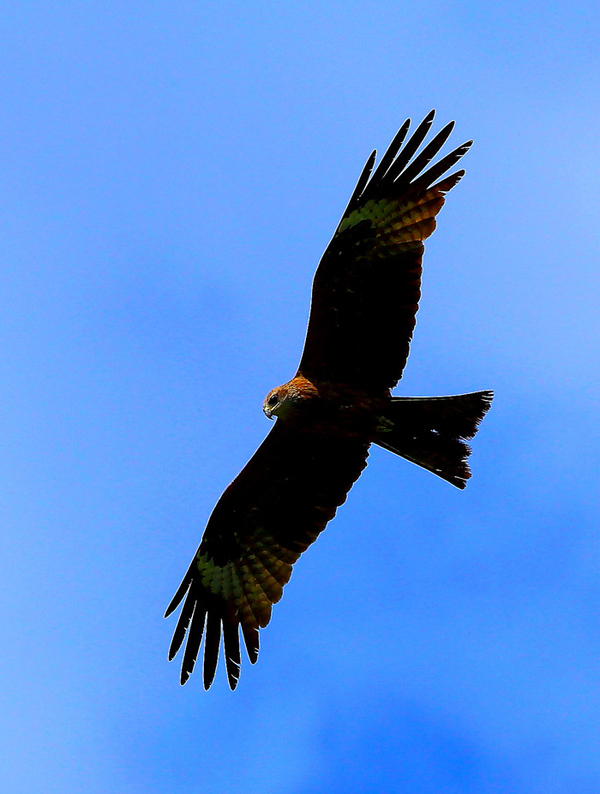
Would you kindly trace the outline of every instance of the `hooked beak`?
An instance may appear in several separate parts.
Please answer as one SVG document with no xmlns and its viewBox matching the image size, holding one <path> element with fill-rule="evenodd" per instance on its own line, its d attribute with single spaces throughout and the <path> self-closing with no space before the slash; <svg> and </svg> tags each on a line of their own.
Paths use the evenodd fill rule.
<svg viewBox="0 0 600 794">
<path fill-rule="evenodd" d="M 273 421 L 275 419 L 274 418 L 271 410 L 267 408 L 264 409 L 263 409 L 266 416 L 269 420 Z"/>
</svg>

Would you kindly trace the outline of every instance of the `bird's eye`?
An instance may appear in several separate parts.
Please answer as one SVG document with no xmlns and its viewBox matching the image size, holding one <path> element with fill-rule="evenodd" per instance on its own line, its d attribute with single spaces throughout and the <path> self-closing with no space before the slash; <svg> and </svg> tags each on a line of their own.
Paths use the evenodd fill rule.
<svg viewBox="0 0 600 794">
<path fill-rule="evenodd" d="M 277 404 L 278 400 L 278 398 L 276 394 L 274 394 L 269 398 L 268 403 L 269 406 L 273 406 Z"/>
</svg>

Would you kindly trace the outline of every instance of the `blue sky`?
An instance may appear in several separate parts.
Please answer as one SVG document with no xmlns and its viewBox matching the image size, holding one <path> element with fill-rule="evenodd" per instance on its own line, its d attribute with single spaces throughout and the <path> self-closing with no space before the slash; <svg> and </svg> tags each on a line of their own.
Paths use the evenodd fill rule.
<svg viewBox="0 0 600 794">
<path fill-rule="evenodd" d="M 155 794 L 394 792 L 428 794 L 585 794 L 600 791 L 600 600 L 598 227 L 600 14 L 596 3 L 327 2 L 120 2 L 4 2 L 0 25 L 0 243 L 2 251 L 0 329 L 2 588 L 5 652 L 0 660 L 1 789 L 11 794 L 125 792 Z M 258 665 L 243 664 L 241 685 L 231 694 L 221 668 L 208 694 L 197 675 L 183 689 L 165 655 L 175 622 L 161 619 L 219 494 L 247 460 L 270 426 L 260 410 L 265 393 L 294 374 L 303 341 L 313 273 L 371 148 L 384 149 L 406 116 L 419 120 L 435 106 L 439 123 L 458 121 L 450 144 L 474 138 L 464 181 L 452 193 L 426 251 L 422 307 L 401 394 L 444 394 L 493 387 L 498 397 L 475 442 L 474 477 L 464 493 L 378 448 L 337 518 L 299 563 L 263 637 Z"/>
</svg>

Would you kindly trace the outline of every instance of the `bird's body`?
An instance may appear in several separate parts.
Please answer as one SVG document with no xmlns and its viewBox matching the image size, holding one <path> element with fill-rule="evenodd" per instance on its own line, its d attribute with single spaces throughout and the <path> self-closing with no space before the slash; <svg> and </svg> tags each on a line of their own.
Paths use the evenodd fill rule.
<svg viewBox="0 0 600 794">
<path fill-rule="evenodd" d="M 370 395 L 364 391 L 347 385 L 315 380 L 311 381 L 300 374 L 287 383 L 271 391 L 263 403 L 263 409 L 268 418 L 276 417 L 306 433 L 320 433 L 368 439 L 372 440 L 378 424 L 378 417 L 388 404 L 391 395 L 379 397 Z"/>
<path fill-rule="evenodd" d="M 444 203 L 446 193 L 462 178 L 462 170 L 437 181 L 470 148 L 464 144 L 421 173 L 448 138 L 453 125 L 449 124 L 418 153 L 434 118 L 431 112 L 402 147 L 410 122 L 404 124 L 371 177 L 376 153 L 368 160 L 333 238 L 321 260 L 314 279 L 309 326 L 298 372 L 289 382 L 270 391 L 262 408 L 269 419 L 278 418 L 273 429 L 243 470 L 221 496 L 209 520 L 199 548 L 166 614 L 170 614 L 185 598 L 168 656 L 173 659 L 187 635 L 180 682 L 185 683 L 192 671 L 204 636 L 204 684 L 207 689 L 214 679 L 222 633 L 230 688 L 237 686 L 240 666 L 240 628 L 251 663 L 257 661 L 259 628 L 265 627 L 297 560 L 329 522 L 366 465 L 370 444 L 375 443 L 411 461 L 463 489 L 469 476 L 467 439 L 472 438 L 492 399 L 491 391 L 432 398 L 394 397 L 391 392 L 400 379 L 407 359 L 419 301 L 423 242 L 435 229 L 435 217 Z"/>
</svg>

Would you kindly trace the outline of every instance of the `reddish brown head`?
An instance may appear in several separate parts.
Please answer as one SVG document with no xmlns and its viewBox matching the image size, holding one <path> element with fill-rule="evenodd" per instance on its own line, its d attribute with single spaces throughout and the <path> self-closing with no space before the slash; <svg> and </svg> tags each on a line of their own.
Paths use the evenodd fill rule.
<svg viewBox="0 0 600 794">
<path fill-rule="evenodd" d="M 297 376 L 289 382 L 270 391 L 263 404 L 263 411 L 268 418 L 272 419 L 276 416 L 282 418 L 288 417 L 292 415 L 301 407 L 319 396 L 318 391 L 312 383 L 302 376 Z"/>
</svg>

